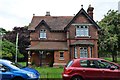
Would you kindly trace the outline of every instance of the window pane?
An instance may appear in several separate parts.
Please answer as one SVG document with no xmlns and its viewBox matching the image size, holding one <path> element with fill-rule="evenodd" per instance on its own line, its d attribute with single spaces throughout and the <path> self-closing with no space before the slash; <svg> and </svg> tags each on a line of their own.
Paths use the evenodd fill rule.
<svg viewBox="0 0 120 80">
<path fill-rule="evenodd" d="M 84 36 L 84 30 L 82 28 L 80 31 L 80 36 Z"/>
<path fill-rule="evenodd" d="M 40 29 L 40 38 L 46 38 L 46 30 L 42 29 L 41 31 Z"/>
<path fill-rule="evenodd" d="M 64 59 L 64 52 L 60 52 L 60 59 Z"/>
<path fill-rule="evenodd" d="M 87 58 L 88 56 L 88 52 L 86 47 L 82 47 L 84 48 L 80 48 L 80 58 Z"/>
<path fill-rule="evenodd" d="M 76 36 L 89 36 L 88 32 L 89 34 L 88 30 L 89 32 L 88 27 L 88 26 L 77 26 L 76 29 Z"/>
<path fill-rule="evenodd" d="M 88 28 L 84 29 L 84 35 L 87 36 L 88 36 Z"/>
<path fill-rule="evenodd" d="M 43 33 L 40 33 L 40 38 L 43 38 Z"/>
<path fill-rule="evenodd" d="M 44 31 L 43 35 L 44 33 L 43 37 L 46 38 L 46 33 Z"/>
<path fill-rule="evenodd" d="M 80 34 L 80 29 L 77 28 L 76 31 L 76 36 L 80 36 L 80 35 L 79 32 Z"/>
</svg>

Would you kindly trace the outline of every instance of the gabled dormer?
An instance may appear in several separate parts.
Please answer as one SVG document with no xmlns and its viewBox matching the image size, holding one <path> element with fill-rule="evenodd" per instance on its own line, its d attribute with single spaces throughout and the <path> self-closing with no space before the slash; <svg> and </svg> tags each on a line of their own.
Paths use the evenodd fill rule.
<svg viewBox="0 0 120 80">
<path fill-rule="evenodd" d="M 68 25 L 64 28 L 65 30 L 70 32 L 71 36 L 71 38 L 76 37 L 86 37 L 90 38 L 90 37 L 95 35 L 95 33 L 97 37 L 97 33 L 100 29 L 100 28 L 93 19 L 93 10 L 94 8 L 90 6 L 89 5 L 87 12 L 82 8 L 81 9 L 73 18 Z"/>
<path fill-rule="evenodd" d="M 51 29 L 48 25 L 43 19 L 35 28 L 35 31 L 38 31 L 39 35 L 38 33 L 38 37 L 41 41 L 43 39 L 47 39 L 47 33 L 49 30 L 49 33 Z"/>
</svg>

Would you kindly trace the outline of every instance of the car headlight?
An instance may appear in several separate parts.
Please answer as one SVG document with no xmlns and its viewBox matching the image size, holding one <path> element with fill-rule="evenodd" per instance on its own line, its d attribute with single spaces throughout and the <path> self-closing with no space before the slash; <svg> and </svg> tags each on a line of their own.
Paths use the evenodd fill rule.
<svg viewBox="0 0 120 80">
<path fill-rule="evenodd" d="M 32 73 L 27 73 L 27 75 L 31 78 L 36 78 L 36 75 Z"/>
</svg>

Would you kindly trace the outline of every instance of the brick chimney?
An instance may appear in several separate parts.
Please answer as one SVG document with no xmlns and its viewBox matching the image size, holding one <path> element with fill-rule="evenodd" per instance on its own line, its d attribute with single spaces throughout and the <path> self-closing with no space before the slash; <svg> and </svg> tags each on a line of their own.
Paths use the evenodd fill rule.
<svg viewBox="0 0 120 80">
<path fill-rule="evenodd" d="M 90 18 L 93 18 L 93 12 L 94 8 L 93 7 L 92 8 L 90 4 L 87 10 L 88 15 L 92 17 Z"/>
<path fill-rule="evenodd" d="M 45 16 L 50 16 L 50 12 L 48 11 L 47 11 Z"/>
</svg>

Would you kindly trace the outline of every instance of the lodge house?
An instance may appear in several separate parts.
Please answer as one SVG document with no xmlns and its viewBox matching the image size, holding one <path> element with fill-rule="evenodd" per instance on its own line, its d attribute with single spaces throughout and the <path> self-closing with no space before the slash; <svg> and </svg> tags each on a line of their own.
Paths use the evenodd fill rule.
<svg viewBox="0 0 120 80">
<path fill-rule="evenodd" d="M 50 12 L 46 12 L 46 15 L 44 16 L 37 16 L 33 15 L 33 17 L 29 26 L 28 29 L 30 32 L 30 43 L 31 45 L 25 50 L 28 50 L 28 58 L 29 63 L 34 64 L 38 66 L 43 66 L 45 65 L 50 66 L 54 66 L 54 67 L 58 66 L 62 66 L 66 65 L 66 63 L 72 59 L 77 58 L 94 58 L 98 57 L 98 43 L 97 45 L 98 39 L 98 31 L 101 29 L 93 19 L 93 12 L 94 8 L 90 5 L 86 11 L 85 11 L 82 6 L 80 10 L 76 15 L 72 16 L 52 16 L 51 17 Z"/>
</svg>

